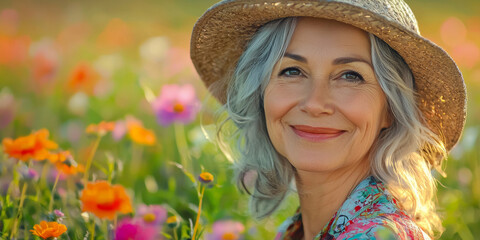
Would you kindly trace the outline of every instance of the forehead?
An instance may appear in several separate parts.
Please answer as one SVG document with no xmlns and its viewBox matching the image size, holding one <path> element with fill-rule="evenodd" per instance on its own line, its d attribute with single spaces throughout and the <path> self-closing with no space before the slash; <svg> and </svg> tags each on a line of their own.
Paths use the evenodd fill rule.
<svg viewBox="0 0 480 240">
<path fill-rule="evenodd" d="M 295 51 L 293 52 L 302 51 L 306 53 L 315 53 L 318 51 L 335 50 L 345 54 L 361 55 L 370 58 L 370 42 L 367 32 L 353 26 L 332 20 L 318 18 L 302 17 L 298 19 L 298 22 L 286 52 Z"/>
</svg>

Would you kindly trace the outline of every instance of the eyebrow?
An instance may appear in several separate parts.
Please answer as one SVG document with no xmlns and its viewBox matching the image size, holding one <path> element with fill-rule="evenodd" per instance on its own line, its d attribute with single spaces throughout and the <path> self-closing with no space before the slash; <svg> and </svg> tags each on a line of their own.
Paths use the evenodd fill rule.
<svg viewBox="0 0 480 240">
<path fill-rule="evenodd" d="M 372 66 L 372 64 L 368 61 L 362 58 L 358 57 L 339 57 L 341 58 L 334 59 L 333 62 L 334 65 L 338 65 L 347 64 L 353 62 L 362 62 L 368 64 L 371 68 Z"/>
<path fill-rule="evenodd" d="M 362 62 L 368 64 L 371 68 L 372 66 L 372 64 L 368 61 L 360 57 L 341 57 L 333 60 L 333 65 L 339 65 L 346 64 L 354 62 Z M 286 52 L 283 57 L 287 57 L 300 62 L 306 63 L 308 62 L 306 58 L 302 56 L 299 55 Z"/>
<path fill-rule="evenodd" d="M 298 61 L 305 63 L 307 63 L 307 59 L 299 55 L 286 52 L 285 51 L 284 57 L 287 57 L 292 59 Z"/>
</svg>

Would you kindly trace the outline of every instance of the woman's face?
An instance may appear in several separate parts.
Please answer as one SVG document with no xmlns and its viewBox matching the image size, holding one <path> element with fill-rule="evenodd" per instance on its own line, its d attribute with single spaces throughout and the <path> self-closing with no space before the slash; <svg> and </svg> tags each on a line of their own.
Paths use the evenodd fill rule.
<svg viewBox="0 0 480 240">
<path fill-rule="evenodd" d="M 357 170 L 362 171 L 368 168 L 369 157 L 368 153 L 382 128 L 388 127 L 389 123 L 385 96 L 375 76 L 372 64 L 369 38 L 366 32 L 349 25 L 330 20 L 311 18 L 300 18 L 284 57 L 275 65 L 264 95 L 264 106 L 267 129 L 271 140 L 277 151 L 289 160 L 296 169 L 311 172 L 330 172 L 344 169 L 362 167 Z"/>
</svg>

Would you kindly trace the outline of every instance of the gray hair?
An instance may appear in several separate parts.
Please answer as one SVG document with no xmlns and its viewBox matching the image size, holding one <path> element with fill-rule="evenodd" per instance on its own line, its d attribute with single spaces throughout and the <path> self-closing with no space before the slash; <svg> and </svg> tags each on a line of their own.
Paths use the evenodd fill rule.
<svg viewBox="0 0 480 240">
<path fill-rule="evenodd" d="M 221 109 L 229 115 L 221 124 L 218 132 L 220 145 L 225 147 L 225 137 L 224 126 L 229 121 L 233 122 L 237 129 L 233 136 L 228 136 L 236 142 L 235 167 L 237 186 L 251 194 L 250 207 L 251 213 L 259 219 L 268 216 L 276 210 L 291 188 L 291 183 L 294 177 L 295 169 L 288 161 L 276 151 L 269 138 L 266 126 L 263 105 L 263 93 L 268 83 L 274 66 L 282 57 L 289 43 L 297 22 L 297 18 L 285 18 L 270 22 L 260 28 L 251 40 L 240 58 L 229 82 L 226 104 Z M 385 184 L 389 190 L 399 201 L 401 205 L 430 236 L 442 231 L 441 223 L 435 211 L 435 204 L 432 200 L 436 191 L 436 183 L 430 171 L 433 167 L 441 172 L 440 165 L 446 154 L 444 146 L 437 136 L 424 125 L 422 116 L 416 105 L 413 75 L 401 56 L 386 43 L 370 33 L 372 60 L 377 79 L 387 98 L 390 113 L 393 119 L 392 125 L 381 132 L 373 147 L 374 152 L 371 164 L 371 173 Z M 257 174 L 252 193 L 245 182 L 245 175 L 252 170 Z M 231 149 L 222 148 L 226 154 L 232 154 Z M 442 154 L 438 159 L 432 156 L 434 152 Z"/>
</svg>

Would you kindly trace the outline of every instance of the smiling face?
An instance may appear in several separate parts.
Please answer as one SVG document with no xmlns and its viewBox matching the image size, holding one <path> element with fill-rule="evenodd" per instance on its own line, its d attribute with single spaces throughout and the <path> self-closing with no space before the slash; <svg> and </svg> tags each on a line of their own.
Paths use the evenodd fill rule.
<svg viewBox="0 0 480 240">
<path fill-rule="evenodd" d="M 366 32 L 349 25 L 330 20 L 311 18 L 300 18 L 285 54 L 275 66 L 264 94 L 264 106 L 267 129 L 271 140 L 276 150 L 290 161 L 297 171 L 320 172 L 332 172 L 344 169 L 352 169 L 356 171 L 369 170 L 369 152 L 381 129 L 389 126 L 385 96 L 378 83 L 372 65 L 369 37 Z"/>
</svg>

